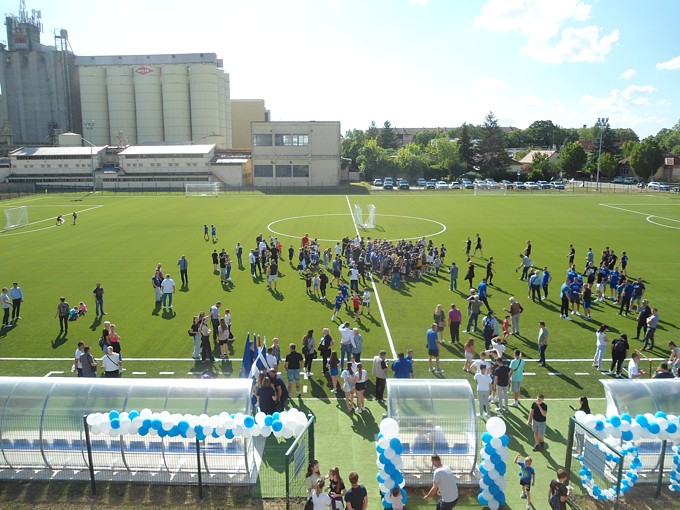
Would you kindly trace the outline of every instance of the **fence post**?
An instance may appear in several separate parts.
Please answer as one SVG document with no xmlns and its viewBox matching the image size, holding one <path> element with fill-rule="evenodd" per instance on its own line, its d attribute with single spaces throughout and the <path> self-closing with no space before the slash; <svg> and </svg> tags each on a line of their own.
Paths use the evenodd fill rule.
<svg viewBox="0 0 680 510">
<path fill-rule="evenodd" d="M 308 430 L 308 450 L 310 453 L 310 459 L 316 459 L 315 452 L 315 416 L 311 412 L 308 416 L 308 420 L 311 420 L 312 422 Z"/>
<path fill-rule="evenodd" d="M 203 491 L 202 480 L 201 465 L 200 446 L 200 442 L 197 438 L 196 441 L 197 464 L 198 485 L 199 487 L 199 499 L 203 499 Z"/>
<path fill-rule="evenodd" d="M 667 441 L 663 439 L 661 447 L 661 452 L 659 470 L 655 495 L 655 498 L 658 499 L 661 494 L 661 488 L 663 483 L 664 469 L 666 449 L 667 445 Z"/>
<path fill-rule="evenodd" d="M 92 494 L 95 495 L 96 493 L 95 475 L 94 471 L 92 453 L 89 425 L 87 423 L 87 416 L 83 414 L 83 423 L 85 435 L 88 456 L 88 464 L 90 476 Z"/>
<path fill-rule="evenodd" d="M 290 457 L 287 453 L 284 456 L 285 472 L 285 476 L 286 498 L 286 510 L 290 510 Z"/>
<path fill-rule="evenodd" d="M 571 470 L 573 441 L 575 429 L 575 420 L 572 416 L 569 421 L 568 434 L 566 452 L 565 465 L 565 469 L 567 473 L 571 473 Z"/>
</svg>

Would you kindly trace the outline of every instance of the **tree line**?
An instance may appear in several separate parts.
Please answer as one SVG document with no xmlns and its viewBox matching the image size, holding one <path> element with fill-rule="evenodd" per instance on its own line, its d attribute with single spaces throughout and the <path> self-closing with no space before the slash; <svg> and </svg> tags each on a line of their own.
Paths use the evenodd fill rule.
<svg viewBox="0 0 680 510">
<path fill-rule="evenodd" d="M 540 180 L 559 177 L 568 178 L 588 177 L 596 174 L 599 161 L 600 175 L 606 178 L 618 175 L 620 160 L 629 157 L 630 167 L 640 179 L 646 180 L 661 166 L 665 154 L 680 154 L 680 120 L 674 127 L 661 129 L 657 134 L 641 140 L 632 129 L 613 129 L 609 126 L 584 126 L 579 129 L 561 127 L 549 120 L 537 120 L 525 129 L 501 127 L 494 113 L 490 111 L 480 125 L 466 124 L 447 130 L 423 130 L 416 133 L 409 144 L 401 145 L 396 131 L 388 120 L 379 128 L 373 121 L 366 130 L 355 129 L 347 131 L 342 141 L 342 156 L 351 162 L 352 167 L 360 169 L 366 180 L 387 176 L 398 176 L 413 180 L 420 177 L 439 179 L 456 179 L 464 175 L 498 179 L 512 179 L 515 175 L 517 162 L 532 149 L 559 151 L 554 163 L 546 153 L 535 154 L 532 162 L 522 169 L 527 179 Z M 514 162 L 508 155 L 508 148 L 525 148 L 518 153 Z"/>
</svg>

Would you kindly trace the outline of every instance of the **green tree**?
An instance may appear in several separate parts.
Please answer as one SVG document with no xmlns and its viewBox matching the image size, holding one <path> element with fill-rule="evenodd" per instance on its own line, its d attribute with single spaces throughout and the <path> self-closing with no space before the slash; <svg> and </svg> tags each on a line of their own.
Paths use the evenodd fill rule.
<svg viewBox="0 0 680 510">
<path fill-rule="evenodd" d="M 467 123 L 465 123 L 461 126 L 458 138 L 459 152 L 459 157 L 461 162 L 465 168 L 464 172 L 470 171 L 474 168 L 474 164 L 476 152 L 475 148 L 472 143 L 470 129 Z"/>
<path fill-rule="evenodd" d="M 603 177 L 612 178 L 617 175 L 618 169 L 618 160 L 615 156 L 608 152 L 603 152 L 599 159 L 600 176 Z"/>
<path fill-rule="evenodd" d="M 492 177 L 505 176 L 508 166 L 509 157 L 506 151 L 506 143 L 505 136 L 499 125 L 497 120 L 493 112 L 489 112 L 484 120 L 482 135 L 479 144 L 479 165 L 480 173 L 487 177 Z"/>
<path fill-rule="evenodd" d="M 675 154 L 680 154 L 680 121 L 678 121 L 672 129 L 664 128 L 659 131 L 655 137 L 658 143 L 660 148 L 664 151 Z"/>
<path fill-rule="evenodd" d="M 632 169 L 638 177 L 645 180 L 649 179 L 663 163 L 663 152 L 658 143 L 655 137 L 648 137 L 635 147 L 630 157 L 630 163 Z"/>
<path fill-rule="evenodd" d="M 424 175 L 428 168 L 428 160 L 426 156 L 419 145 L 414 143 L 411 143 L 398 149 L 394 162 L 396 166 L 396 173 L 411 180 L 416 179 Z"/>
<path fill-rule="evenodd" d="M 462 164 L 460 156 L 460 146 L 458 142 L 453 142 L 443 138 L 436 138 L 430 142 L 426 149 L 426 152 L 431 162 L 431 166 L 436 172 L 436 178 L 442 178 L 452 176 L 457 176 L 465 172 L 466 168 L 464 164 Z"/>
<path fill-rule="evenodd" d="M 430 142 L 435 139 L 446 135 L 443 133 L 439 133 L 436 131 L 427 129 L 414 134 L 412 142 L 416 144 L 423 148 L 427 147 Z"/>
<path fill-rule="evenodd" d="M 638 144 L 638 142 L 630 140 L 624 142 L 621 147 L 621 155 L 624 157 L 629 157 L 631 156 L 634 149 Z"/>
<path fill-rule="evenodd" d="M 550 161 L 550 155 L 543 153 L 536 153 L 533 158 L 532 163 L 533 170 L 539 172 L 544 179 L 549 179 L 557 175 L 557 166 Z"/>
<path fill-rule="evenodd" d="M 527 145 L 526 142 L 524 132 L 523 130 L 517 129 L 506 133 L 506 142 L 508 148 L 515 148 L 524 147 Z"/>
<path fill-rule="evenodd" d="M 629 128 L 620 128 L 613 130 L 614 132 L 615 138 L 617 145 L 622 146 L 626 142 L 639 142 L 639 138 L 637 134 L 633 130 Z"/>
<path fill-rule="evenodd" d="M 371 122 L 365 134 L 366 139 L 377 139 L 380 133 L 380 131 L 377 127 L 375 121 L 371 121 Z"/>
<path fill-rule="evenodd" d="M 383 177 L 389 175 L 393 175 L 396 166 L 389 152 L 378 145 L 377 140 L 371 138 L 362 146 L 357 160 L 366 180 L 370 181 L 377 177 Z"/>
<path fill-rule="evenodd" d="M 557 161 L 558 168 L 568 177 L 575 177 L 583 168 L 587 160 L 587 155 L 582 145 L 577 142 L 568 142 L 564 147 L 558 156 Z"/>
<path fill-rule="evenodd" d="M 382 147 L 386 149 L 392 148 L 393 149 L 397 148 L 397 143 L 396 134 L 394 130 L 391 125 L 390 121 L 386 120 L 383 125 L 380 131 L 378 138 L 378 144 Z"/>
<path fill-rule="evenodd" d="M 353 167 L 356 167 L 358 157 L 365 141 L 365 135 L 363 131 L 355 129 L 347 131 L 341 142 L 341 154 L 343 158 L 350 159 Z"/>
<path fill-rule="evenodd" d="M 527 144 L 529 145 L 541 147 L 551 147 L 557 143 L 555 138 L 556 132 L 560 127 L 555 126 L 551 120 L 540 120 L 532 123 L 523 133 L 523 137 Z M 559 143 L 559 138 L 557 140 Z"/>
</svg>

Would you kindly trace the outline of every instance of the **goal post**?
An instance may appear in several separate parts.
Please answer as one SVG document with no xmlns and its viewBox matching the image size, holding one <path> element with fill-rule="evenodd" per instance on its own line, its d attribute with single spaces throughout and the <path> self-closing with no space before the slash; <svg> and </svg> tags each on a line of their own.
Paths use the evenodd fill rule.
<svg viewBox="0 0 680 510">
<path fill-rule="evenodd" d="M 220 187 L 220 183 L 185 183 L 185 197 L 203 197 L 212 196 L 216 197 L 219 195 Z"/>
<path fill-rule="evenodd" d="M 474 196 L 503 196 L 507 194 L 507 190 L 505 186 L 501 185 L 480 185 L 476 183 L 474 185 Z"/>
<path fill-rule="evenodd" d="M 5 211 L 6 219 L 5 230 L 11 229 L 27 225 L 29 222 L 28 206 L 21 206 L 19 207 L 6 209 Z"/>
<path fill-rule="evenodd" d="M 366 221 L 365 226 L 367 228 L 375 228 L 376 224 L 376 209 L 375 205 L 370 204 L 372 205 L 368 205 L 368 217 Z"/>
<path fill-rule="evenodd" d="M 361 206 L 357 204 L 355 204 L 354 209 L 354 220 L 357 226 L 364 228 L 365 226 L 363 219 L 363 212 Z"/>
</svg>

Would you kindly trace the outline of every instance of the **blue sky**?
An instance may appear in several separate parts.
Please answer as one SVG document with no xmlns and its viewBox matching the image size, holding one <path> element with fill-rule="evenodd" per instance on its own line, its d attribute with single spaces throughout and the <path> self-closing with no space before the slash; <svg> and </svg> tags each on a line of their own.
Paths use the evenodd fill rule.
<svg viewBox="0 0 680 510">
<path fill-rule="evenodd" d="M 72 0 L 28 2 L 27 9 L 41 10 L 44 28 L 43 43 L 51 44 L 54 29 L 66 28 L 76 55 L 103 55 L 208 52 L 217 53 L 231 77 L 231 98 L 262 98 L 272 113 L 272 120 L 341 120 L 343 131 L 352 128 L 365 129 L 373 119 L 379 126 L 386 120 L 399 127 L 457 126 L 465 122 L 480 124 L 487 112 L 494 111 L 501 124 L 525 128 L 533 121 L 549 119 L 567 128 L 594 124 L 598 117 L 609 117 L 613 128 L 633 128 L 642 138 L 680 121 L 680 38 L 677 31 L 680 3 L 675 0 L 620 1 L 613 0 L 206 0 L 199 2 L 146 0 L 106 2 Z M 4 12 L 18 12 L 18 2 L 3 2 Z"/>
</svg>

